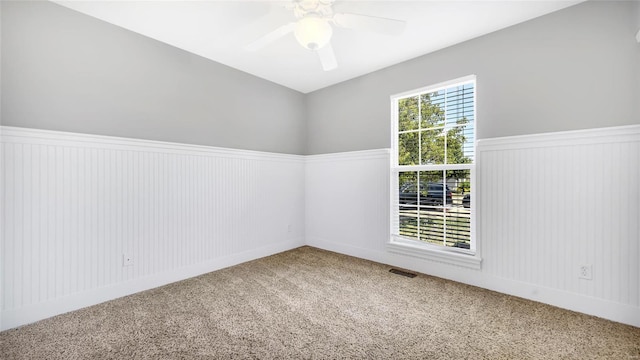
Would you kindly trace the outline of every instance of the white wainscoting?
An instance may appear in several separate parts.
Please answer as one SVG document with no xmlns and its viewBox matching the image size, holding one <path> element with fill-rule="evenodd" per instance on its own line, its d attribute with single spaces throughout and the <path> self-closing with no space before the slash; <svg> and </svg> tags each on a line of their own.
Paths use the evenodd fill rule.
<svg viewBox="0 0 640 360">
<path fill-rule="evenodd" d="M 480 271 L 388 252 L 384 246 L 389 240 L 389 154 L 387 150 L 379 150 L 307 157 L 306 173 L 306 242 L 310 245 L 466 283 L 633 325 L 640 327 L 640 126 L 621 127 L 481 140 L 478 144 L 478 191 L 477 196 L 479 249 L 483 262 Z M 580 265 L 592 265 L 592 280 L 579 279 L 578 272 Z"/>
<path fill-rule="evenodd" d="M 307 156 L 307 162 L 305 178 L 306 234 L 306 243 L 311 246 L 324 247 L 330 246 L 332 250 L 349 254 L 349 249 L 354 249 L 378 252 L 384 251 L 390 233 L 389 214 L 389 152 L 386 148 L 380 150 L 360 151 L 344 153 Z"/>
<path fill-rule="evenodd" d="M 640 327 L 640 126 L 623 127 L 483 140 L 478 143 L 478 230 L 483 268 L 476 270 L 389 252 L 385 249 L 389 238 L 389 153 L 387 149 L 312 156 L 295 156 L 79 134 L 1 127 L 0 226 L 0 329 L 6 329 L 79 308 L 300 246 L 305 243 L 313 246 L 410 269 L 634 325 Z M 578 267 L 583 264 L 593 266 L 593 280 L 578 279 Z M 134 258 L 132 266 L 123 266 L 122 255 L 126 253 Z"/>
<path fill-rule="evenodd" d="M 304 157 L 248 151 L 8 127 L 1 127 L 2 226 L 0 280 L 0 329 L 7 329 L 61 313 L 304 245 Z M 123 267 L 123 253 L 131 256 L 134 264 Z"/>
</svg>

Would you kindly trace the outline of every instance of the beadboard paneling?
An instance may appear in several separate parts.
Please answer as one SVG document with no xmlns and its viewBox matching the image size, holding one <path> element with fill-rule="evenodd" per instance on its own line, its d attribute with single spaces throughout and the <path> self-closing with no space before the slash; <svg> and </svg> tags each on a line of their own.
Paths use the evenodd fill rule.
<svg viewBox="0 0 640 360">
<path fill-rule="evenodd" d="M 640 327 L 640 208 L 640 126 L 621 127 L 483 140 L 478 143 L 477 210 L 482 269 L 474 270 L 386 251 L 389 234 L 389 151 L 385 149 L 304 157 L 2 127 L 0 154 L 2 165 L 1 300 L 3 329 L 280 251 L 305 243 L 318 247 L 402 267 L 618 321 Z M 578 266 L 584 264 L 593 265 L 593 280 L 578 279 Z M 133 254 L 134 266 L 122 267 L 122 252 Z"/>
<path fill-rule="evenodd" d="M 307 245 L 322 247 L 322 242 L 329 242 L 337 246 L 345 246 L 383 251 L 385 242 L 389 234 L 389 172 L 389 150 L 381 150 L 361 151 L 345 153 L 307 156 L 307 163 L 305 176 L 306 236 Z"/>
<path fill-rule="evenodd" d="M 210 271 L 221 266 L 215 260 L 235 258 L 247 261 L 238 254 L 253 254 L 257 257 L 302 245 L 304 233 L 304 158 L 300 156 L 274 154 L 88 135 L 2 127 L 2 269 L 1 276 L 2 328 L 9 328 L 33 320 L 25 313 L 37 306 L 82 294 L 81 306 L 91 305 L 91 292 L 124 284 L 141 284 L 137 280 L 154 278 L 156 286 L 163 283 L 160 275 L 207 263 L 200 272 Z M 123 253 L 133 257 L 133 265 L 123 267 Z M 135 285 L 120 295 L 140 290 Z M 55 307 L 48 317 L 56 313 Z"/>
<path fill-rule="evenodd" d="M 482 258 L 481 270 L 473 270 L 437 261 L 389 252 L 384 246 L 389 240 L 389 156 L 386 150 L 346 153 L 308 157 L 306 171 L 306 242 L 311 245 L 486 288 L 633 325 L 640 326 L 640 193 L 640 125 L 481 140 L 478 144 L 478 156 L 476 194 L 478 249 Z M 578 278 L 579 265 L 592 265 L 592 280 Z"/>
<path fill-rule="evenodd" d="M 640 307 L 640 234 L 638 226 L 640 195 L 640 127 L 635 126 L 481 141 L 479 145 L 482 172 L 480 182 L 484 271 L 491 276 L 525 282 L 617 303 Z M 580 279 L 577 274 L 581 265 L 592 265 L 592 280 Z"/>
</svg>

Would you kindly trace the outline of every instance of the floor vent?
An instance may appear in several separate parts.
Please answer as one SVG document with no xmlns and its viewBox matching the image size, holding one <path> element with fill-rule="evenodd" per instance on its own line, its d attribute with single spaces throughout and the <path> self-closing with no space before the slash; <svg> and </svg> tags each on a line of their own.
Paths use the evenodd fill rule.
<svg viewBox="0 0 640 360">
<path fill-rule="evenodd" d="M 406 277 L 413 278 L 417 276 L 416 274 L 396 269 L 391 269 L 388 271 L 394 274 L 401 275 Z"/>
</svg>

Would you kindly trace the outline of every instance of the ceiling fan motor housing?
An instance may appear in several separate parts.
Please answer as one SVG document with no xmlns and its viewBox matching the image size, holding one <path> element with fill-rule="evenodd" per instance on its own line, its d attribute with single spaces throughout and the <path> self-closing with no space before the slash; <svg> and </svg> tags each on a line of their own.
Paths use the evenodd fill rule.
<svg viewBox="0 0 640 360">
<path fill-rule="evenodd" d="M 333 29 L 327 20 L 315 15 L 307 15 L 296 23 L 294 34 L 299 43 L 309 50 L 317 50 L 327 45 L 332 37 Z"/>
</svg>

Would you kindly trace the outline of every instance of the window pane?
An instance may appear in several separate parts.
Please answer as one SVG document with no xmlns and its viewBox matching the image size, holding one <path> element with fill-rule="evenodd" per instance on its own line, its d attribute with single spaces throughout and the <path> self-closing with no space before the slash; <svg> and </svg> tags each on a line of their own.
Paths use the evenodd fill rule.
<svg viewBox="0 0 640 360">
<path fill-rule="evenodd" d="M 399 187 L 399 195 L 398 202 L 400 210 L 416 210 L 418 204 L 417 183 L 417 172 L 400 172 L 398 181 Z"/>
<path fill-rule="evenodd" d="M 452 190 L 453 196 L 453 207 L 447 210 L 446 219 L 446 245 L 466 249 L 470 249 L 471 233 L 470 221 L 471 213 L 470 209 L 471 205 L 471 170 L 450 170 L 446 172 L 447 183 Z"/>
<path fill-rule="evenodd" d="M 419 150 L 418 139 L 419 137 L 417 132 L 413 132 L 409 133 L 402 133 L 398 135 L 398 165 L 415 165 L 419 164 Z"/>
<path fill-rule="evenodd" d="M 446 150 L 447 164 L 465 164 L 473 162 L 473 158 L 466 155 L 471 155 L 473 150 L 473 144 L 468 144 L 465 131 L 466 126 L 456 126 L 448 129 L 446 132 Z M 465 154 L 465 146 L 470 147 L 471 152 L 467 151 Z"/>
<path fill-rule="evenodd" d="M 447 211 L 446 218 L 446 246 L 450 246 L 468 249 L 470 248 L 471 235 L 470 228 L 470 213 L 469 209 L 457 207 Z"/>
<path fill-rule="evenodd" d="M 467 163 L 474 163 L 474 143 L 475 139 L 474 134 L 474 128 L 472 123 L 468 123 L 470 124 L 465 125 L 462 130 L 462 134 L 464 137 L 463 152 L 464 156 L 468 161 Z"/>
<path fill-rule="evenodd" d="M 418 217 L 413 216 L 400 215 L 399 222 L 399 235 L 413 238 L 418 239 Z"/>
<path fill-rule="evenodd" d="M 425 129 L 435 127 L 439 127 L 443 126 L 445 122 L 444 101 L 444 91 L 440 91 L 438 92 L 428 93 L 420 95 L 421 119 L 421 127 Z"/>
<path fill-rule="evenodd" d="M 461 127 L 455 127 L 447 130 L 446 142 L 447 152 L 447 164 L 457 164 L 464 163 L 468 161 L 464 156 L 464 135 Z"/>
<path fill-rule="evenodd" d="M 456 207 L 470 207 L 471 181 L 471 175 L 470 170 L 466 169 L 467 170 L 450 170 L 446 171 L 446 183 L 452 194 L 452 205 Z"/>
<path fill-rule="evenodd" d="M 420 222 L 420 240 L 429 243 L 439 245 L 443 245 L 444 237 L 444 214 L 441 209 L 433 208 L 427 208 L 421 211 Z"/>
<path fill-rule="evenodd" d="M 422 165 L 444 164 L 444 157 L 445 137 L 443 134 L 442 129 L 435 129 L 433 130 L 425 130 L 420 132 L 422 157 Z"/>
<path fill-rule="evenodd" d="M 420 181 L 420 192 L 419 203 L 421 206 L 436 207 L 441 207 L 445 204 L 450 205 L 452 201 L 452 194 L 449 188 L 444 182 L 444 171 L 423 171 L 419 173 Z"/>
<path fill-rule="evenodd" d="M 446 125 L 449 126 L 474 121 L 474 88 L 472 83 L 446 89 Z"/>
<path fill-rule="evenodd" d="M 474 128 L 475 113 L 474 112 L 474 84 L 465 84 L 458 86 L 446 89 L 446 120 L 447 138 L 446 142 L 447 152 L 446 160 L 448 164 L 465 164 L 473 162 Z"/>
<path fill-rule="evenodd" d="M 414 97 L 401 99 L 398 102 L 398 127 L 399 131 L 415 130 L 418 129 L 418 118 L 419 114 L 418 109 L 418 96 Z"/>
</svg>

